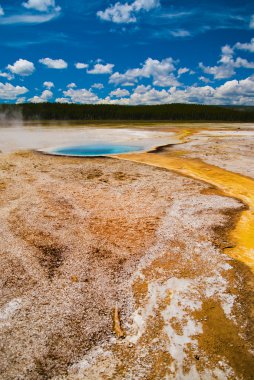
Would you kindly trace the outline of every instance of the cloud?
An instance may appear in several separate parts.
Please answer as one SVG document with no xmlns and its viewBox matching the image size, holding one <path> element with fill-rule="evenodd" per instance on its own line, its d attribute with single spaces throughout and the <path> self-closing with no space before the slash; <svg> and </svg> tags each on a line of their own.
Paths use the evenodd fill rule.
<svg viewBox="0 0 254 380">
<path fill-rule="evenodd" d="M 198 79 L 203 82 L 205 83 L 209 83 L 212 81 L 208 78 L 203 76 L 200 76 Z"/>
<path fill-rule="evenodd" d="M 254 105 L 254 76 L 252 76 L 242 80 L 234 80 L 228 81 L 217 89 L 216 91 L 216 95 L 217 97 L 225 99 L 227 101 L 231 99 L 231 98 L 235 98 L 237 97 L 239 101 L 243 104 L 242 100 L 247 98 L 251 98 Z"/>
<path fill-rule="evenodd" d="M 105 86 L 101 83 L 96 83 L 92 85 L 91 88 L 99 89 L 103 89 L 104 87 Z"/>
<path fill-rule="evenodd" d="M 179 77 L 180 75 L 181 77 L 181 75 L 186 73 L 190 71 L 191 70 L 185 67 L 183 68 L 179 68 L 177 72 Z"/>
<path fill-rule="evenodd" d="M 249 62 L 248 60 L 238 57 L 237 57 L 234 63 L 234 66 L 237 68 L 241 68 L 254 69 L 254 62 Z"/>
<path fill-rule="evenodd" d="M 175 37 L 182 37 L 180 38 L 187 37 L 188 37 L 192 34 L 188 31 L 183 29 L 177 29 L 179 30 L 174 30 L 170 32 L 171 35 Z"/>
<path fill-rule="evenodd" d="M 198 86 L 199 85 L 186 86 L 183 88 L 172 87 L 169 89 L 161 89 L 155 88 L 150 85 L 139 85 L 131 91 L 119 88 L 110 92 L 110 94 L 104 98 L 99 98 L 92 90 L 82 89 L 70 89 L 63 92 L 63 96 L 56 99 L 56 102 L 61 103 L 101 104 L 116 104 L 131 105 L 154 104 L 189 103 L 212 104 L 222 105 L 231 104 L 240 105 L 244 104 L 254 105 L 254 75 L 241 80 L 230 80 L 219 86 L 204 85 Z M 200 78 L 200 80 L 205 80 L 205 78 Z"/>
<path fill-rule="evenodd" d="M 69 89 L 69 90 L 63 92 L 65 98 L 70 99 L 68 100 L 74 103 L 89 104 L 97 103 L 99 99 L 97 95 L 92 92 L 91 90 L 81 89 L 76 89 L 78 90 L 73 89 Z"/>
<path fill-rule="evenodd" d="M 121 74 L 117 72 L 111 75 L 109 82 L 115 84 L 129 85 L 133 85 L 138 82 L 139 79 L 144 78 L 152 78 L 154 85 L 160 87 L 179 86 L 180 84 L 172 72 L 175 70 L 174 61 L 172 58 L 167 58 L 160 61 L 149 58 L 139 67 L 141 68 L 129 69 L 125 73 Z"/>
<path fill-rule="evenodd" d="M 76 84 L 72 82 L 73 83 L 68 84 L 67 87 L 68 88 L 75 88 L 78 86 Z"/>
<path fill-rule="evenodd" d="M 222 53 L 219 62 L 218 60 L 219 65 L 211 66 L 206 66 L 201 62 L 199 63 L 199 67 L 201 68 L 204 73 L 208 74 L 213 75 L 215 79 L 223 79 L 232 77 L 235 73 L 235 69 L 233 57 L 233 51 L 230 46 L 226 45 L 221 48 Z"/>
<path fill-rule="evenodd" d="M 53 10 L 54 11 L 58 12 L 62 9 L 58 6 L 56 6 L 55 1 L 56 0 L 27 0 L 27 2 L 24 2 L 22 3 L 23 7 L 27 8 L 28 9 L 32 9 L 41 12 L 49 12 Z"/>
<path fill-rule="evenodd" d="M 20 59 L 17 61 L 12 65 L 8 64 L 7 69 L 11 71 L 14 74 L 22 76 L 28 76 L 32 74 L 35 70 L 35 67 L 33 63 L 27 60 L 21 59 Z"/>
<path fill-rule="evenodd" d="M 66 69 L 68 66 L 67 62 L 66 62 L 62 59 L 54 59 L 56 60 L 49 58 L 44 58 L 39 60 L 40 63 L 48 67 L 48 68 L 55 69 Z"/>
<path fill-rule="evenodd" d="M 235 69 L 238 68 L 254 69 L 254 62 L 249 62 L 249 61 L 238 56 L 235 60 L 233 57 L 234 52 L 234 48 L 240 49 L 243 45 L 248 45 L 249 49 L 251 44 L 241 44 L 237 43 L 233 49 L 228 45 L 222 46 L 222 52 L 220 60 L 218 61 L 218 65 L 212 66 L 206 66 L 200 61 L 199 66 L 204 73 L 208 74 L 213 75 L 215 79 L 224 79 L 232 77 L 235 73 Z"/>
<path fill-rule="evenodd" d="M 49 89 L 50 89 L 54 87 L 54 83 L 49 81 L 45 81 L 43 84 L 43 86 Z"/>
<path fill-rule="evenodd" d="M 110 97 L 115 97 L 119 98 L 123 97 L 131 95 L 129 94 L 131 93 L 127 90 L 125 89 L 121 89 L 119 88 L 115 90 L 110 92 Z"/>
<path fill-rule="evenodd" d="M 56 14 L 47 14 L 45 15 L 17 15 L 1 18 L 0 19 L 0 25 L 23 24 L 38 24 L 47 22 L 55 18 L 56 16 Z"/>
<path fill-rule="evenodd" d="M 9 73 L 3 72 L 0 71 L 0 77 L 6 78 L 7 80 L 11 80 L 15 77 L 13 75 Z"/>
<path fill-rule="evenodd" d="M 204 73 L 208 74 L 213 75 L 215 79 L 223 79 L 232 77 L 235 74 L 234 65 L 230 64 L 225 64 L 217 66 L 205 66 L 202 62 L 200 63 L 199 64 L 200 69 L 201 68 Z"/>
<path fill-rule="evenodd" d="M 250 42 L 251 43 L 241 43 L 239 42 L 234 45 L 234 48 L 240 50 L 248 51 L 252 53 L 254 53 L 254 38 L 252 38 Z M 254 24 L 253 27 L 254 29 Z"/>
<path fill-rule="evenodd" d="M 238 80 L 227 81 L 222 86 L 214 87 L 208 85 L 204 86 L 188 86 L 183 89 L 177 89 L 175 86 L 168 90 L 164 89 L 159 90 L 148 86 L 140 85 L 135 88 L 129 98 L 125 97 L 117 99 L 111 99 L 108 97 L 100 101 L 100 103 L 121 104 L 130 105 L 153 104 L 187 103 L 213 104 L 222 105 L 231 104 L 240 105 L 245 104 L 254 105 L 254 75 L 245 79 L 237 81 Z"/>
<path fill-rule="evenodd" d="M 99 64 L 95 64 L 93 69 L 87 71 L 88 74 L 111 74 L 113 69 L 115 65 L 113 64 L 103 64 L 97 63 Z"/>
<path fill-rule="evenodd" d="M 25 103 L 26 99 L 25 97 L 21 97 L 16 100 L 16 104 L 20 104 Z"/>
<path fill-rule="evenodd" d="M 71 103 L 70 99 L 62 97 L 63 98 L 58 98 L 55 100 L 57 103 L 66 104 L 71 104 L 72 102 Z"/>
<path fill-rule="evenodd" d="M 5 16 L 4 12 L 2 7 L 0 6 L 0 20 L 0 25 L 24 24 L 38 24 L 48 22 L 58 17 L 59 17 L 61 8 L 56 6 L 47 7 L 47 11 L 41 14 L 34 14 L 33 12 L 25 13 L 14 14 L 7 16 Z M 41 7 L 41 9 L 44 9 L 46 3 L 50 2 L 53 4 L 54 2 L 50 0 L 30 0 L 23 4 L 27 9 L 30 3 L 30 5 L 38 3 L 38 7 Z"/>
<path fill-rule="evenodd" d="M 12 84 L 8 83 L 4 84 L 0 82 L 0 99 L 9 100 L 15 100 L 17 97 L 26 93 L 29 91 L 26 87 L 22 86 L 13 86 Z"/>
<path fill-rule="evenodd" d="M 88 68 L 88 64 L 82 63 L 76 63 L 75 66 L 77 69 L 84 69 Z"/>
<path fill-rule="evenodd" d="M 167 90 L 164 89 L 160 90 L 155 89 L 150 86 L 144 87 L 146 86 L 138 86 L 134 91 L 131 97 L 131 103 L 134 104 L 156 104 L 167 103 L 169 98 L 169 94 Z"/>
<path fill-rule="evenodd" d="M 133 90 L 133 92 L 129 98 L 123 97 L 124 98 L 115 99 L 111 99 L 108 97 L 102 101 L 100 102 L 104 103 L 115 104 L 130 105 L 153 104 L 163 104 L 170 103 L 170 95 L 168 91 L 164 89 L 160 90 L 153 88 L 149 85 L 148 86 L 140 85 Z"/>
<path fill-rule="evenodd" d="M 120 24 L 121 23 L 135 23 L 137 20 L 133 13 L 133 7 L 127 3 L 121 5 L 118 1 L 114 6 L 112 5 L 104 11 L 99 11 L 97 12 L 97 16 L 102 20 L 107 21 L 111 21 L 111 22 Z"/>
<path fill-rule="evenodd" d="M 35 96 L 28 100 L 32 103 L 44 103 L 46 102 L 53 97 L 53 95 L 52 91 L 48 90 L 44 90 L 40 96 Z"/>
<path fill-rule="evenodd" d="M 137 20 L 137 14 L 143 11 L 147 12 L 151 10 L 160 6 L 160 0 L 135 0 L 132 4 L 126 3 L 123 4 L 118 1 L 115 5 L 111 5 L 108 9 L 107 7 L 104 11 L 97 11 L 97 15 L 101 20 L 108 21 L 119 24 L 124 23 L 135 23 Z"/>
<path fill-rule="evenodd" d="M 232 49 L 229 45 L 225 45 L 221 48 L 222 56 L 222 60 L 225 57 L 230 57 L 232 56 L 234 52 L 233 47 Z"/>
</svg>

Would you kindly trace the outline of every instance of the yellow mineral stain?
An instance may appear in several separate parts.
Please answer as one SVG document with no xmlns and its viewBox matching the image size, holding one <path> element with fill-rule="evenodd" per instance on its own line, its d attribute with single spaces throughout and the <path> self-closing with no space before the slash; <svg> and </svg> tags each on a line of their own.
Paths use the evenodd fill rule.
<svg viewBox="0 0 254 380">
<path fill-rule="evenodd" d="M 231 172 L 226 170 L 206 163 L 201 160 L 184 158 L 178 155 L 174 157 L 173 153 L 157 154 L 147 152 L 147 153 L 121 155 L 119 158 L 123 159 L 147 164 L 158 167 L 167 169 L 208 183 L 215 186 L 224 192 L 224 194 L 238 199 L 246 205 L 248 209 L 242 212 L 241 216 L 234 230 L 231 232 L 232 248 L 225 249 L 225 253 L 238 260 L 248 265 L 254 273 L 254 180 L 239 174 Z"/>
<path fill-rule="evenodd" d="M 182 129 L 178 130 L 177 135 L 178 139 L 182 142 L 186 142 L 188 139 L 189 138 L 196 133 L 199 132 L 199 129 L 195 128 L 184 128 L 186 129 Z"/>
<path fill-rule="evenodd" d="M 115 335 L 119 338 L 124 338 L 125 336 L 125 334 L 121 327 L 120 317 L 119 315 L 120 313 L 118 307 L 115 307 L 113 311 L 113 328 Z"/>
</svg>

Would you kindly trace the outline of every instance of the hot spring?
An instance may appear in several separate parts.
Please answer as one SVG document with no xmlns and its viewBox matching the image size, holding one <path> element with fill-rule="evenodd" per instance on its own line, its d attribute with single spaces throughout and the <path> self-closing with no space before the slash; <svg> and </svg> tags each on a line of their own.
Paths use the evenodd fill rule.
<svg viewBox="0 0 254 380">
<path fill-rule="evenodd" d="M 135 126 L 132 128 L 126 128 L 121 126 L 109 125 L 101 127 L 55 123 L 48 125 L 38 122 L 12 126 L 0 125 L 0 131 L 1 135 L 0 142 L 0 151 L 7 153 L 22 150 L 34 150 L 49 154 L 81 157 L 84 156 L 104 156 L 116 154 L 137 152 L 150 150 L 156 146 L 179 143 L 178 137 L 174 131 L 155 131 L 147 128 Z"/>
<path fill-rule="evenodd" d="M 87 145 L 78 145 L 54 148 L 49 149 L 44 152 L 55 155 L 86 157 L 113 155 L 116 154 L 136 152 L 144 150 L 145 148 L 140 146 L 134 145 L 130 145 L 108 144 L 91 144 Z"/>
</svg>

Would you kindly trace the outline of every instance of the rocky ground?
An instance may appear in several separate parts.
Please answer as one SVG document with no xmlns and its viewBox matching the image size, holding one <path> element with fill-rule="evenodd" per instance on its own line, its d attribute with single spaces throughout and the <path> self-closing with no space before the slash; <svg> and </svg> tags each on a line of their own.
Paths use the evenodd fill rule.
<svg viewBox="0 0 254 380">
<path fill-rule="evenodd" d="M 254 367 L 253 285 L 254 276 L 248 267 L 223 253 L 222 249 L 230 245 L 229 231 L 233 229 L 245 205 L 238 200 L 227 196 L 211 185 L 173 172 L 143 164 L 109 158 L 86 159 L 48 156 L 32 152 L 0 154 L 0 234 L 1 238 L 0 247 L 0 380 L 23 380 L 52 379 L 56 380 L 113 379 L 253 379 Z M 114 330 L 113 315 L 119 315 L 123 337 L 119 338 Z"/>
</svg>

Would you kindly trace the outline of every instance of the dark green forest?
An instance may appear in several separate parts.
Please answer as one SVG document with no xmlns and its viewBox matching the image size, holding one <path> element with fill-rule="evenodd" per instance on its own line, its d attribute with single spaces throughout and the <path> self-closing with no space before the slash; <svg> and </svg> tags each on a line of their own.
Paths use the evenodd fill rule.
<svg viewBox="0 0 254 380">
<path fill-rule="evenodd" d="M 90 105 L 68 104 L 47 103 L 39 104 L 26 104 L 0 104 L 0 121 L 7 118 L 12 119 L 19 117 L 26 121 L 39 120 L 52 121 L 56 120 L 99 121 L 127 120 L 146 121 L 146 120 L 153 121 L 218 121 L 243 122 L 254 122 L 254 107 L 246 107 L 212 106 L 192 104 L 145 105 L 133 106 L 111 105 Z"/>
</svg>

